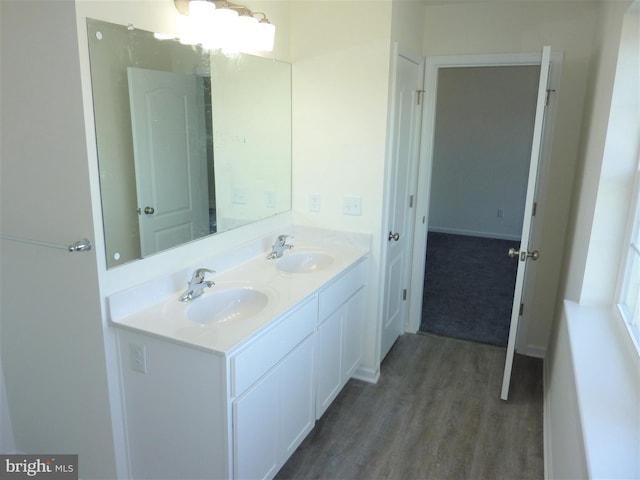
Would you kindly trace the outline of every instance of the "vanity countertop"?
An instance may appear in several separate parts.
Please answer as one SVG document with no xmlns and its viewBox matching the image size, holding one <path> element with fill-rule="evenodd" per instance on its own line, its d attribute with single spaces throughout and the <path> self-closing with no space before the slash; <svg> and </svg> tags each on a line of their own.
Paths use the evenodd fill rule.
<svg viewBox="0 0 640 480">
<path fill-rule="evenodd" d="M 305 252 L 321 252 L 332 256 L 331 264 L 315 271 L 302 273 L 287 273 L 278 269 L 274 261 L 266 260 L 267 251 L 242 263 L 236 267 L 210 277 L 216 285 L 205 290 L 202 296 L 189 302 L 179 302 L 178 298 L 184 290 L 176 291 L 140 308 L 122 308 L 121 304 L 131 303 L 131 299 L 136 292 L 127 291 L 113 295 L 108 299 L 113 325 L 148 334 L 209 351 L 216 354 L 227 355 L 243 342 L 267 327 L 270 323 L 367 255 L 368 249 L 352 245 L 296 243 L 294 249 L 285 251 L 283 256 Z M 248 318 L 199 324 L 187 318 L 187 309 L 199 302 L 206 301 L 206 297 L 215 291 L 232 287 L 251 287 L 266 294 L 269 301 L 262 311 Z"/>
</svg>

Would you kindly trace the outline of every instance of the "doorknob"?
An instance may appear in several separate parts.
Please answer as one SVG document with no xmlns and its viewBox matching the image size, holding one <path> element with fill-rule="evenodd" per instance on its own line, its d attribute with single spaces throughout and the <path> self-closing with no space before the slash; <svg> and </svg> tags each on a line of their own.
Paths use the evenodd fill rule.
<svg viewBox="0 0 640 480">
<path fill-rule="evenodd" d="M 144 213 L 148 215 L 154 214 L 155 210 L 153 207 L 148 206 L 144 208 Z"/>
<path fill-rule="evenodd" d="M 523 251 L 521 253 L 519 249 L 509 248 L 508 254 L 510 258 L 515 258 L 519 256 L 521 261 L 525 261 L 528 257 L 535 261 L 539 259 L 539 251 L 535 250 L 530 252 Z"/>
<path fill-rule="evenodd" d="M 539 256 L 539 251 L 535 250 L 533 250 L 535 251 L 527 252 L 526 257 L 529 258 L 530 258 L 535 261 L 538 260 Z"/>
<path fill-rule="evenodd" d="M 390 230 L 388 238 L 389 241 L 393 240 L 398 241 L 400 237 L 399 233 L 398 232 L 394 233 L 393 234 Z"/>
</svg>

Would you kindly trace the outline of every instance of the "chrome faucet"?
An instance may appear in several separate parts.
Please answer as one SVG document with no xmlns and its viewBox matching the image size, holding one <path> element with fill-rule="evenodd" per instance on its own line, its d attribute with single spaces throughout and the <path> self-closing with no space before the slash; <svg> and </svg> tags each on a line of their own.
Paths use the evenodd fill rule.
<svg viewBox="0 0 640 480">
<path fill-rule="evenodd" d="M 271 260 L 279 258 L 283 255 L 284 250 L 293 248 L 293 245 L 287 243 L 287 239 L 291 239 L 294 237 L 287 235 L 279 235 L 276 239 L 272 247 L 272 250 L 267 257 L 267 260 Z"/>
<path fill-rule="evenodd" d="M 179 297 L 179 302 L 188 302 L 202 295 L 205 288 L 215 286 L 214 282 L 209 280 L 205 280 L 206 273 L 215 273 L 215 271 L 204 268 L 199 268 L 193 272 L 192 276 L 188 284 L 187 290 Z"/>
</svg>

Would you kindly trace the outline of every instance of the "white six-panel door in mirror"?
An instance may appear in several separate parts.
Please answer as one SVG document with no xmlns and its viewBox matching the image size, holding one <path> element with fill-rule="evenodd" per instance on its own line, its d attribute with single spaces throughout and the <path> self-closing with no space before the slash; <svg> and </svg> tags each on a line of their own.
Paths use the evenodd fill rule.
<svg viewBox="0 0 640 480">
<path fill-rule="evenodd" d="M 206 150 L 203 135 L 204 111 L 197 108 L 202 88 L 197 76 L 129 67 L 128 72 L 129 94 L 131 109 L 141 251 L 144 256 L 199 238 L 209 233 L 208 195 L 206 163 Z"/>
</svg>

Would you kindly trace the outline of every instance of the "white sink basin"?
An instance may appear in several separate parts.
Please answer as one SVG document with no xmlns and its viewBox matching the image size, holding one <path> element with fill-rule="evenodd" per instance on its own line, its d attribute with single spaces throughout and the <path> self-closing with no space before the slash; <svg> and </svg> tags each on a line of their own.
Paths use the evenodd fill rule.
<svg viewBox="0 0 640 480">
<path fill-rule="evenodd" d="M 269 299 L 266 294 L 253 288 L 244 286 L 240 287 L 231 287 L 218 289 L 215 285 L 212 290 L 206 292 L 200 297 L 192 300 L 186 311 L 186 315 L 188 319 L 199 324 L 220 323 L 245 319 L 253 316 L 259 313 L 267 306 Z"/>
<path fill-rule="evenodd" d="M 300 252 L 286 253 L 276 261 L 276 266 L 278 270 L 289 273 L 311 273 L 327 267 L 333 263 L 333 257 L 323 252 L 305 251 Z"/>
</svg>

